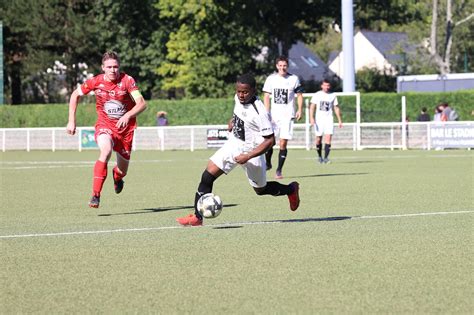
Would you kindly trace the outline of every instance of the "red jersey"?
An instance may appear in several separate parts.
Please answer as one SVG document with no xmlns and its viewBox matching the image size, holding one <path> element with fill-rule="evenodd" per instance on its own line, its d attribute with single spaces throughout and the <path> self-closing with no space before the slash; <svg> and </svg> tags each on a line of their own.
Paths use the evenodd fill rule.
<svg viewBox="0 0 474 315">
<path fill-rule="evenodd" d="M 130 76 L 124 73 L 120 73 L 119 80 L 112 82 L 105 80 L 105 75 L 101 74 L 85 81 L 80 87 L 80 92 L 85 95 L 93 91 L 96 97 L 96 109 L 98 116 L 96 125 L 100 124 L 104 124 L 109 128 L 117 132 L 122 133 L 127 130 L 134 130 L 137 125 L 135 117 L 130 118 L 128 126 L 126 128 L 118 130 L 115 126 L 116 122 L 127 112 L 131 110 L 136 105 L 131 95 L 132 91 L 138 90 L 134 79 Z"/>
</svg>

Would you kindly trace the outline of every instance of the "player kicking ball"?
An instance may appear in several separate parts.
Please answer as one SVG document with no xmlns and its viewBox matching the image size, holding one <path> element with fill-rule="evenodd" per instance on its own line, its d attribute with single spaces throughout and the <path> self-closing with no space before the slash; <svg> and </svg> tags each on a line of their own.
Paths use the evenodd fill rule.
<svg viewBox="0 0 474 315">
<path fill-rule="evenodd" d="M 119 71 L 119 56 L 114 52 L 106 52 L 102 59 L 102 69 L 104 73 L 89 79 L 72 93 L 69 104 L 69 118 L 66 133 L 74 135 L 76 131 L 76 110 L 80 97 L 93 91 L 96 97 L 96 109 L 98 117 L 95 126 L 95 139 L 101 152 L 95 164 L 93 172 L 93 191 L 88 207 L 95 208 L 99 207 L 102 188 L 107 176 L 107 164 L 114 150 L 117 154 L 117 164 L 113 169 L 114 189 L 117 194 L 122 191 L 124 184 L 123 177 L 127 174 L 132 146 L 134 131 L 137 125 L 135 117 L 147 107 L 144 99 L 139 91 L 134 79 L 130 76 Z"/>
<path fill-rule="evenodd" d="M 288 196 L 291 211 L 296 211 L 300 204 L 299 191 L 299 185 L 296 181 L 285 186 L 275 181 L 266 182 L 266 165 L 264 153 L 275 144 L 275 139 L 270 116 L 261 100 L 256 97 L 256 81 L 252 75 L 244 74 L 237 79 L 234 111 L 232 119 L 229 123 L 229 138 L 224 145 L 211 157 L 205 170 L 202 174 L 198 189 L 195 195 L 194 208 L 194 214 L 176 219 L 182 226 L 201 226 L 204 220 L 197 208 L 197 203 L 201 196 L 212 192 L 214 181 L 223 174 L 227 174 L 234 169 L 237 165 L 241 165 L 246 173 L 249 183 L 253 188 L 257 195 Z"/>
</svg>

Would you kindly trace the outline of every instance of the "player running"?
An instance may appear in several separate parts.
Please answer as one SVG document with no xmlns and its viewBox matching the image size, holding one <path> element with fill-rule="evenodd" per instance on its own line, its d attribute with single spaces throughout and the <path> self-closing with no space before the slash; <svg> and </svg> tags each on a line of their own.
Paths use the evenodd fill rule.
<svg viewBox="0 0 474 315">
<path fill-rule="evenodd" d="M 95 126 L 95 138 L 100 151 L 99 159 L 96 161 L 93 172 L 93 188 L 92 197 L 89 203 L 89 207 L 95 208 L 99 207 L 101 191 L 107 176 L 107 164 L 114 150 L 116 154 L 116 164 L 113 169 L 114 189 L 117 194 L 122 191 L 124 184 L 123 178 L 127 174 L 132 146 L 134 131 L 137 127 L 136 116 L 146 109 L 146 104 L 133 78 L 125 73 L 119 71 L 120 63 L 118 54 L 114 52 L 106 52 L 102 58 L 102 69 L 104 73 L 89 79 L 72 93 L 69 103 L 69 118 L 66 132 L 73 136 L 76 131 L 76 111 L 79 100 L 83 95 L 94 92 L 96 99 L 96 110 L 98 117 Z"/>
<path fill-rule="evenodd" d="M 279 140 L 279 155 L 275 178 L 282 179 L 282 169 L 288 153 L 287 148 L 288 140 L 292 140 L 293 130 L 293 122 L 300 119 L 302 115 L 303 96 L 302 95 L 303 90 L 298 77 L 295 75 L 288 73 L 288 57 L 281 56 L 276 59 L 276 66 L 277 72 L 271 75 L 267 78 L 263 87 L 264 97 L 264 105 L 271 114 L 273 121 L 276 135 Z M 274 150 L 271 147 L 266 153 L 267 170 L 272 168 L 271 158 Z M 295 95 L 297 99 L 297 110 L 295 114 L 294 103 Z"/>
<path fill-rule="evenodd" d="M 331 85 L 328 80 L 324 79 L 321 84 L 321 91 L 316 92 L 312 97 L 310 101 L 310 123 L 315 129 L 315 140 L 319 163 L 327 164 L 331 162 L 328 158 L 330 152 L 332 136 L 334 132 L 333 112 L 335 113 L 338 120 L 339 128 L 342 128 L 342 120 L 337 98 L 335 94 L 330 92 Z M 322 137 L 323 133 L 325 136 L 324 159 L 322 156 Z"/>
<path fill-rule="evenodd" d="M 253 76 L 246 74 L 237 79 L 234 111 L 232 119 L 229 123 L 230 136 L 226 143 L 210 159 L 205 170 L 202 174 L 198 189 L 195 195 L 194 208 L 194 213 L 176 220 L 183 226 L 198 226 L 203 224 L 203 218 L 197 208 L 197 202 L 201 196 L 212 191 L 214 181 L 223 174 L 227 174 L 240 164 L 245 171 L 250 184 L 253 188 L 257 195 L 288 196 L 291 211 L 295 211 L 298 207 L 300 202 L 299 193 L 299 184 L 295 181 L 288 185 L 284 185 L 274 181 L 266 182 L 266 166 L 265 159 L 263 154 L 274 145 L 275 140 L 272 126 L 269 115 L 264 105 L 256 96 L 256 82 Z"/>
</svg>

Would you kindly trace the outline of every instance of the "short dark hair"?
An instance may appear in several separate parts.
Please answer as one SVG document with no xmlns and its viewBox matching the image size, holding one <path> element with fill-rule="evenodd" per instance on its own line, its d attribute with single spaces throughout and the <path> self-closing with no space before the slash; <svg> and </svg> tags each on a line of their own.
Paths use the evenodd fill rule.
<svg viewBox="0 0 474 315">
<path fill-rule="evenodd" d="M 289 61 L 288 57 L 284 56 L 285 55 L 281 55 L 277 57 L 275 61 L 275 65 L 276 64 L 281 61 L 285 61 L 288 65 Z"/>
<path fill-rule="evenodd" d="M 237 79 L 237 82 L 244 84 L 247 84 L 253 88 L 256 88 L 256 81 L 254 76 L 250 73 L 240 75 Z"/>
<path fill-rule="evenodd" d="M 102 65 L 106 60 L 111 59 L 117 60 L 117 61 L 120 65 L 120 59 L 118 54 L 114 51 L 108 51 L 104 53 L 102 57 Z"/>
<path fill-rule="evenodd" d="M 322 80 L 321 84 L 325 83 L 330 84 L 331 84 L 330 80 L 325 78 L 325 79 Z"/>
</svg>

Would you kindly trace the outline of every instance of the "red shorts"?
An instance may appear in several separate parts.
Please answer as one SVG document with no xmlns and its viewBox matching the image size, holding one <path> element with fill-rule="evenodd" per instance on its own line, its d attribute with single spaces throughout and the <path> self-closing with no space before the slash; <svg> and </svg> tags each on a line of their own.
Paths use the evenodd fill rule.
<svg viewBox="0 0 474 315">
<path fill-rule="evenodd" d="M 132 128 L 121 133 L 119 133 L 110 128 L 105 125 L 101 125 L 97 124 L 95 127 L 95 132 L 94 136 L 97 143 L 97 137 L 102 134 L 107 134 L 111 137 L 113 145 L 113 150 L 123 157 L 125 160 L 130 160 L 131 153 L 134 133 L 134 129 Z"/>
</svg>

